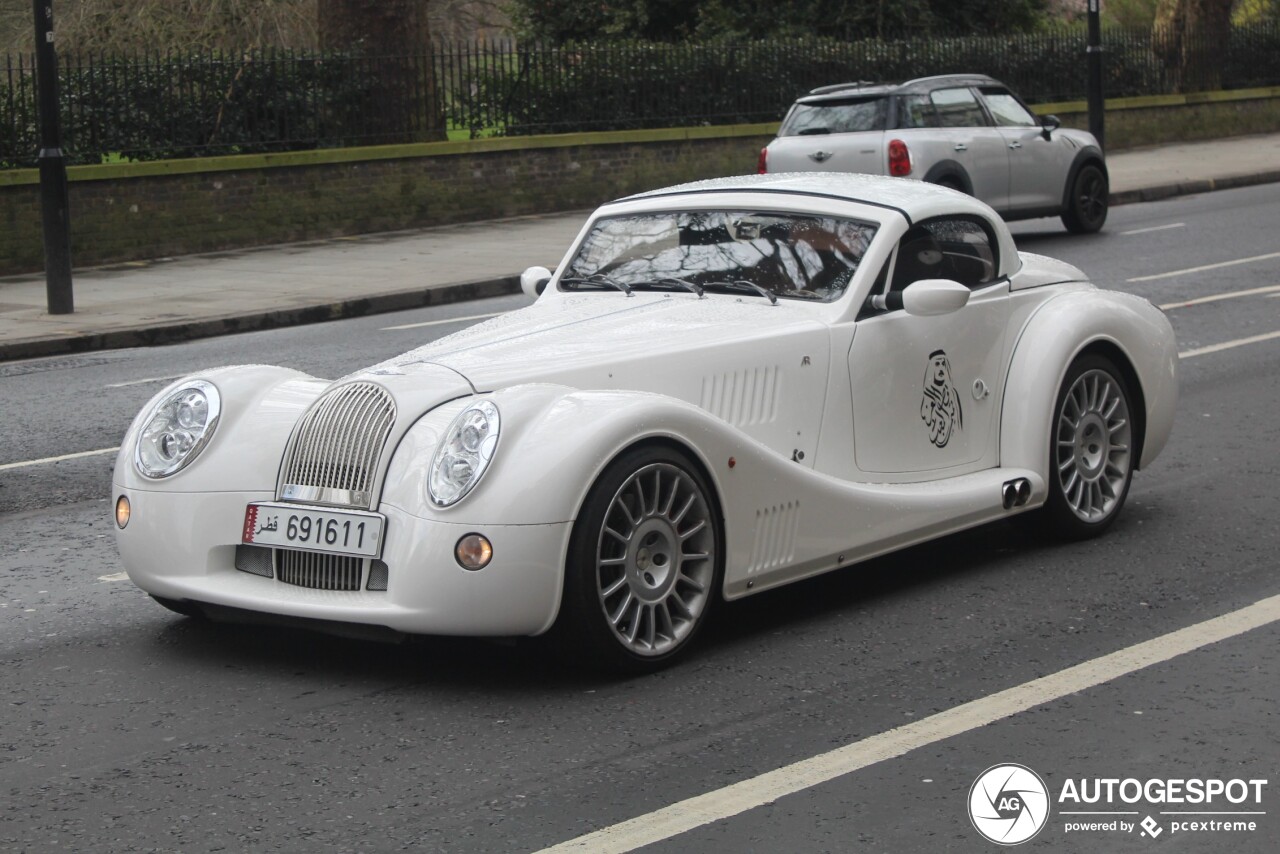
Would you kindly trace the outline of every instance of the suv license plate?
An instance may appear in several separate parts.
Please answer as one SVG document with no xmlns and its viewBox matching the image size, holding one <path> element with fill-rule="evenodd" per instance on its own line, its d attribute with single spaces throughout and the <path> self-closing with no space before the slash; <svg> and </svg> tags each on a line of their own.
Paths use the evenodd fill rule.
<svg viewBox="0 0 1280 854">
<path fill-rule="evenodd" d="M 247 505 L 242 536 L 244 544 L 295 549 L 372 558 L 380 557 L 385 517 L 376 513 L 334 510 L 325 508 L 279 503 L 255 503 Z"/>
</svg>

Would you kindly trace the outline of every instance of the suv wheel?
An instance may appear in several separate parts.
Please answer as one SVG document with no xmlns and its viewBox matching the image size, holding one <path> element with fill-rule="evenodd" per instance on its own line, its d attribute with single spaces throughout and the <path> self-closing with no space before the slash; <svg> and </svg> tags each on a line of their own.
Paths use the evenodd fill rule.
<svg viewBox="0 0 1280 854">
<path fill-rule="evenodd" d="M 1068 198 L 1067 206 L 1061 217 L 1067 229 L 1073 233 L 1093 233 L 1099 231 L 1105 222 L 1108 210 L 1108 181 L 1101 169 L 1096 164 L 1087 164 L 1081 168 L 1075 177 Z"/>
</svg>

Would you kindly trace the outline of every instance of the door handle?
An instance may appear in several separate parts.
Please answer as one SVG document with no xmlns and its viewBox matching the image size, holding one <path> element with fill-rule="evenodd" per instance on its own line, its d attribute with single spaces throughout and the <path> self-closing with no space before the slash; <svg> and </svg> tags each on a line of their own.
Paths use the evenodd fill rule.
<svg viewBox="0 0 1280 854">
<path fill-rule="evenodd" d="M 1019 141 L 1013 141 L 1008 144 L 1008 148 L 1013 149 L 1018 149 L 1022 148 L 1022 143 Z"/>
<path fill-rule="evenodd" d="M 967 151 L 967 145 L 961 143 L 957 143 L 952 147 L 956 151 Z"/>
</svg>

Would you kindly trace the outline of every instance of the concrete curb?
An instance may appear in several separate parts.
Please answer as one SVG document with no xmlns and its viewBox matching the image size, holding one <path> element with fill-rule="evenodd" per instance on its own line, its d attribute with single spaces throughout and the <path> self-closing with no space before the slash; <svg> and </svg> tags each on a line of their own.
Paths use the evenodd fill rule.
<svg viewBox="0 0 1280 854">
<path fill-rule="evenodd" d="M 1151 186 L 1109 194 L 1108 202 L 1111 207 L 1134 203 L 1155 201 L 1178 196 L 1280 182 L 1280 170 L 1270 170 L 1262 173 L 1240 175 L 1214 179 L 1199 179 Z"/>
<path fill-rule="evenodd" d="M 515 294 L 520 292 L 519 274 L 505 277 L 367 296 L 334 302 L 247 314 L 221 316 L 158 326 L 146 326 L 63 337 L 30 338 L 0 344 L 0 362 L 21 359 L 112 349 L 160 345 L 223 335 L 301 325 Z"/>
<path fill-rule="evenodd" d="M 63 337 L 30 338 L 0 344 L 0 362 L 109 349 L 160 345 L 202 338 L 358 317 L 415 308 L 515 294 L 520 291 L 518 273 L 502 277 L 414 290 L 379 294 L 339 301 L 250 314 L 230 315 L 157 326 L 131 328 Z M 1271 183 L 1280 183 L 1280 169 L 1260 173 L 1168 183 L 1108 194 L 1108 203 L 1112 206 L 1155 201 L 1180 196 Z"/>
</svg>

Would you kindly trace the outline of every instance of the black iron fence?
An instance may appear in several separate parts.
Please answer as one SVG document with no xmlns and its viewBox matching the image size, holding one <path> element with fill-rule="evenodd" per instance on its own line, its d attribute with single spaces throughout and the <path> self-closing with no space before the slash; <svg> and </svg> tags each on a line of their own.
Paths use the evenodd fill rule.
<svg viewBox="0 0 1280 854">
<path fill-rule="evenodd" d="M 1085 36 L 1083 28 L 1016 36 L 849 42 L 822 40 L 682 45 L 619 43 L 541 47 L 509 43 L 439 44 L 417 56 L 359 57 L 280 51 L 122 56 L 62 56 L 60 78 L 65 146 L 73 162 L 90 163 L 546 133 L 777 121 L 797 95 L 819 85 L 850 80 L 891 80 L 962 71 L 987 73 L 1005 81 L 1032 103 L 1085 98 Z M 1115 97 L 1280 84 L 1280 24 L 1235 27 L 1216 42 L 1175 37 L 1146 30 L 1107 30 L 1103 36 L 1106 96 Z M 33 166 L 37 149 L 34 78 L 31 56 L 9 55 L 0 66 L 0 168 Z"/>
</svg>

